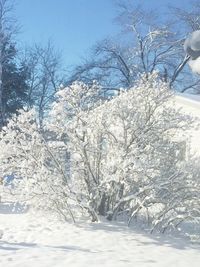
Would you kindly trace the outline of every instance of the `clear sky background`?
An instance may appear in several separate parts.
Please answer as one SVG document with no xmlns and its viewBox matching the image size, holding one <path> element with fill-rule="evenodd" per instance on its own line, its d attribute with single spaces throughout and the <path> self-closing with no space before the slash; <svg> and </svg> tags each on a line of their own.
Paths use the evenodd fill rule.
<svg viewBox="0 0 200 267">
<path fill-rule="evenodd" d="M 30 44 L 36 42 L 45 43 L 50 37 L 54 42 L 56 48 L 62 52 L 63 58 L 65 65 L 71 65 L 80 62 L 80 58 L 86 54 L 92 45 L 110 35 L 115 35 L 119 30 L 118 26 L 113 21 L 117 13 L 115 2 L 115 0 L 18 0 L 16 8 L 16 16 L 19 22 L 22 27 L 20 37 L 21 41 Z M 131 0 L 135 3 L 139 3 L 143 2 L 148 9 L 154 9 L 161 13 L 168 4 L 179 6 L 180 8 L 187 7 L 191 0 L 149 0 L 137 1 Z"/>
</svg>

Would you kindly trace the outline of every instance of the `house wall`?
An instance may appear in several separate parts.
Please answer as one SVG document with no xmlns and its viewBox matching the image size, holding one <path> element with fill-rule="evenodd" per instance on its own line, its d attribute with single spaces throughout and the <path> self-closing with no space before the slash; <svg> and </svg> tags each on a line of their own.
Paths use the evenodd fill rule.
<svg viewBox="0 0 200 267">
<path fill-rule="evenodd" d="M 191 95 L 187 94 L 177 94 L 175 97 L 175 104 L 177 108 L 177 109 L 181 108 L 181 112 L 191 116 L 195 121 L 195 122 L 194 126 L 190 127 L 186 134 L 187 135 L 189 140 L 188 143 L 189 148 L 192 154 L 194 154 L 198 156 L 200 156 L 200 96 Z M 189 119 L 187 123 L 190 123 Z"/>
</svg>

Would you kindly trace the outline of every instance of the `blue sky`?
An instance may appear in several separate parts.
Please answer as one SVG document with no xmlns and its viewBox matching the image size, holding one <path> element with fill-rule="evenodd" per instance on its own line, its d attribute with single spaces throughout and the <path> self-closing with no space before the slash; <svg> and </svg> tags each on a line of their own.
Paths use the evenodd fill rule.
<svg viewBox="0 0 200 267">
<path fill-rule="evenodd" d="M 117 13 L 115 4 L 115 0 L 18 0 L 16 8 L 16 16 L 22 27 L 20 38 L 24 43 L 31 44 L 35 42 L 45 43 L 50 38 L 54 41 L 55 47 L 62 52 L 64 63 L 70 65 L 78 63 L 81 57 L 85 56 L 89 50 L 89 48 L 97 42 L 110 35 L 114 35 L 119 30 L 113 20 Z M 165 0 L 149 0 L 137 1 L 131 0 L 135 2 L 143 2 L 147 8 L 151 8 L 158 11 L 168 4 L 175 5 L 182 7 L 187 6 L 190 2 L 190 0 L 175 0 L 171 1 Z"/>
<path fill-rule="evenodd" d="M 115 16 L 115 9 L 112 0 L 36 0 L 19 0 L 16 10 L 16 16 L 22 26 L 22 28 L 20 36 L 22 40 L 30 44 L 34 42 L 40 42 L 42 43 L 46 41 L 50 38 L 54 40 L 56 47 L 63 52 L 64 60 L 68 64 L 73 64 L 80 60 L 80 57 L 84 55 L 95 42 L 102 39 L 107 36 L 116 31 L 117 26 L 113 24 L 113 19 Z"/>
</svg>

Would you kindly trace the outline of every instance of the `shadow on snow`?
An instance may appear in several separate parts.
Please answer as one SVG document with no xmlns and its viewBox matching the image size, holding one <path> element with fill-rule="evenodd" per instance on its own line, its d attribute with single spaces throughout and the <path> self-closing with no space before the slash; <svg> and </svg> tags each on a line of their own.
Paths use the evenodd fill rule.
<svg viewBox="0 0 200 267">
<path fill-rule="evenodd" d="M 0 243 L 0 250 L 15 251 L 23 249 L 34 248 L 42 249 L 43 248 L 47 248 L 64 251 L 78 251 L 90 253 L 96 253 L 92 251 L 91 250 L 82 248 L 77 246 L 64 246 L 66 245 L 60 246 L 42 245 L 35 243 L 18 242 L 18 243 L 2 241 Z"/>
<path fill-rule="evenodd" d="M 0 203 L 0 214 L 19 214 L 26 213 L 28 211 L 28 207 L 26 205 L 18 203 L 8 202 L 4 202 Z"/>
</svg>

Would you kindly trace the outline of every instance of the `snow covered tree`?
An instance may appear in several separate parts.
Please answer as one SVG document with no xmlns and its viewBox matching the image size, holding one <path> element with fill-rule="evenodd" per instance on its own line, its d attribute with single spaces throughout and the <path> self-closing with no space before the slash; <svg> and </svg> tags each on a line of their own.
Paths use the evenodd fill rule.
<svg viewBox="0 0 200 267">
<path fill-rule="evenodd" d="M 152 73 L 148 78 L 144 75 L 134 88 L 127 92 L 121 92 L 119 96 L 100 105 L 90 100 L 88 109 L 80 101 L 84 94 L 84 85 L 79 83 L 71 88 L 66 88 L 58 92 L 58 100 L 53 106 L 53 114 L 57 121 L 53 128 L 58 130 L 59 136 L 67 136 L 67 146 L 71 156 L 71 174 L 70 178 L 76 189 L 76 193 L 92 215 L 94 221 L 97 214 L 105 216 L 109 219 L 115 219 L 117 215 L 126 211 L 130 220 L 141 212 L 148 214 L 153 207 L 161 208 L 162 212 L 148 217 L 149 222 L 156 225 L 158 221 L 157 217 L 161 216 L 163 224 L 170 197 L 174 206 L 170 210 L 178 210 L 178 203 L 181 203 L 181 197 L 190 189 L 187 185 L 177 200 L 178 195 L 179 187 L 187 177 L 180 160 L 179 147 L 174 139 L 177 134 L 183 135 L 183 131 L 188 127 L 190 118 L 173 108 L 173 96 L 166 83 L 158 80 L 157 73 Z M 166 198 L 165 193 L 169 191 L 171 195 Z"/>
<path fill-rule="evenodd" d="M 186 138 L 187 130 L 191 122 L 191 118 L 175 108 L 173 94 L 168 85 L 159 79 L 157 73 L 148 74 L 148 80 L 145 74 L 140 78 L 135 86 L 128 91 L 121 91 L 119 95 L 105 102 L 101 98 L 102 87 L 95 83 L 86 85 L 80 81 L 58 91 L 49 116 L 45 121 L 43 131 L 41 132 L 34 110 L 21 112 L 19 116 L 13 118 L 1 133 L 0 144 L 2 151 L 0 158 L 0 168 L 3 174 L 15 173 L 16 179 L 15 192 L 20 191 L 23 199 L 27 199 L 28 203 L 38 208 L 54 210 L 66 219 L 70 216 L 75 220 L 78 211 L 89 215 L 92 221 L 98 220 L 98 216 L 104 216 L 110 220 L 116 219 L 122 214 L 127 217 L 129 224 L 135 218 L 139 218 L 148 223 L 152 230 L 164 231 L 176 227 L 182 222 L 188 220 L 199 221 L 200 217 L 198 196 L 200 191 L 198 173 L 195 161 L 187 162 L 182 145 Z M 65 168 L 66 164 L 70 168 Z"/>
<path fill-rule="evenodd" d="M 57 144 L 55 149 L 52 142 L 47 143 L 39 128 L 37 113 L 34 109 L 30 110 L 21 110 L 18 116 L 16 115 L 9 121 L 8 125 L 4 127 L 0 133 L 1 154 L 0 159 L 0 172 L 2 176 L 10 175 L 14 176 L 13 188 L 11 188 L 11 193 L 16 201 L 25 201 L 29 205 L 36 209 L 51 210 L 57 212 L 65 218 L 66 214 L 70 214 L 73 220 L 73 215 L 70 210 L 68 204 L 68 194 L 70 190 L 68 185 L 68 181 L 58 160 L 58 151 L 63 148 L 63 144 Z"/>
<path fill-rule="evenodd" d="M 184 92 L 188 90 L 195 93 L 199 93 L 199 88 L 200 80 L 198 76 L 193 75 L 187 65 L 189 58 L 184 52 L 183 45 L 185 38 L 190 32 L 199 29 L 199 2 L 191 3 L 190 8 L 171 8 L 161 15 L 159 15 L 153 10 L 147 10 L 143 4 L 139 5 L 126 0 L 120 0 L 117 6 L 118 14 L 116 21 L 121 27 L 121 31 L 122 35 L 113 36 L 99 42 L 91 49 L 91 52 L 82 63 L 75 67 L 69 80 L 69 83 L 75 80 L 81 80 L 88 83 L 95 79 L 102 85 L 102 89 L 106 92 L 118 91 L 120 87 L 127 89 L 131 88 L 138 79 L 138 74 L 146 73 L 146 75 L 158 69 L 160 77 L 163 81 L 168 82 L 171 87 L 178 91 Z"/>
</svg>

